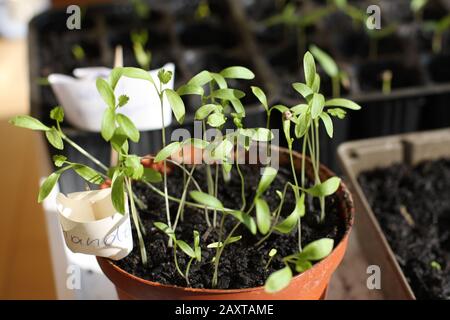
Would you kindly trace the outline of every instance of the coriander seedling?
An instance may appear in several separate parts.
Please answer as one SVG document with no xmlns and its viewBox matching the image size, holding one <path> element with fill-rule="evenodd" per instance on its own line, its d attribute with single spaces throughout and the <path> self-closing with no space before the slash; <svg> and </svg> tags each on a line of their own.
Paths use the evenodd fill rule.
<svg viewBox="0 0 450 320">
<path fill-rule="evenodd" d="M 277 250 L 274 248 L 273 248 L 269 251 L 268 256 L 269 258 L 265 266 L 266 271 L 267 270 L 272 260 L 277 253 Z"/>
<path fill-rule="evenodd" d="M 136 31 L 131 33 L 131 39 L 133 46 L 133 50 L 135 58 L 137 62 L 142 69 L 149 70 L 150 68 L 152 58 L 152 54 L 150 50 L 146 50 L 145 48 L 147 44 L 148 40 L 148 32 L 144 30 L 139 32 Z"/>
<path fill-rule="evenodd" d="M 381 73 L 382 82 L 382 90 L 383 94 L 387 95 L 391 93 L 392 88 L 392 84 L 393 74 L 391 70 L 386 70 Z"/>
<path fill-rule="evenodd" d="M 434 54 L 438 54 L 441 53 L 442 49 L 443 37 L 444 33 L 449 29 L 450 29 L 450 15 L 448 15 L 444 17 L 437 21 L 426 21 L 424 24 L 424 29 L 427 31 L 432 32 L 433 35 L 432 40 L 432 50 Z"/>
</svg>

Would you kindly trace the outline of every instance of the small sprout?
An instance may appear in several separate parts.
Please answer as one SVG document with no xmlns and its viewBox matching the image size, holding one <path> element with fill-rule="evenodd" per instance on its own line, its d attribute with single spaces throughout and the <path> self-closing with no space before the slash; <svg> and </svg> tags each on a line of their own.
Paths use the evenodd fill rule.
<svg viewBox="0 0 450 320">
<path fill-rule="evenodd" d="M 133 44 L 133 50 L 135 58 L 140 67 L 145 70 L 149 70 L 151 65 L 152 55 L 151 51 L 145 49 L 148 41 L 148 32 L 144 30 L 140 32 L 131 32 L 131 40 Z"/>
<path fill-rule="evenodd" d="M 383 71 L 381 76 L 382 80 L 382 92 L 387 95 L 391 93 L 392 88 L 392 84 L 393 74 L 391 70 L 386 70 L 384 71 Z"/>
<path fill-rule="evenodd" d="M 78 61 L 80 61 L 84 60 L 86 56 L 85 53 L 84 49 L 78 44 L 77 44 L 73 46 L 71 50 L 72 52 L 73 57 Z"/>
<path fill-rule="evenodd" d="M 274 248 L 272 248 L 269 252 L 268 254 L 269 258 L 265 266 L 266 271 L 267 270 L 270 264 L 273 259 L 273 257 L 277 254 L 277 250 Z"/>
<path fill-rule="evenodd" d="M 64 112 L 62 107 L 58 106 L 54 108 L 53 108 L 50 113 L 50 118 L 60 123 L 63 122 L 64 118 Z"/>
<path fill-rule="evenodd" d="M 430 266 L 434 269 L 438 271 L 442 271 L 442 268 L 440 264 L 436 261 L 432 261 L 430 264 Z"/>
</svg>

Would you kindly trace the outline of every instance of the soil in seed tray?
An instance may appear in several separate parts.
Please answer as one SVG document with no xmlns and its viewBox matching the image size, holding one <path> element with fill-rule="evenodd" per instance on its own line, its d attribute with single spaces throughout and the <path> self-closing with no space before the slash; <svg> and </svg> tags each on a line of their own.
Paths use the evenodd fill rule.
<svg viewBox="0 0 450 320">
<path fill-rule="evenodd" d="M 260 236 L 255 237 L 244 227 L 239 227 L 233 235 L 242 235 L 242 239 L 226 247 L 220 260 L 218 283 L 217 288 L 224 289 L 257 287 L 262 286 L 269 275 L 283 267 L 282 258 L 298 251 L 298 243 L 296 231 L 289 235 L 273 234 L 261 246 L 254 246 Z M 130 255 L 115 263 L 126 271 L 139 277 L 160 283 L 181 286 L 186 286 L 186 280 L 175 271 L 173 249 L 167 247 L 168 237 L 156 229 L 152 224 L 157 221 L 166 222 L 165 206 L 163 198 L 142 185 L 136 184 L 135 189 L 139 198 L 149 207 L 145 210 L 140 210 L 140 215 L 146 230 L 145 242 L 149 259 L 148 267 L 144 268 L 141 262 L 138 245 L 136 245 Z M 211 261 L 215 254 L 215 249 L 208 249 L 207 245 L 218 240 L 218 230 L 208 228 L 204 215 L 204 211 L 186 206 L 184 212 L 184 220 L 178 224 L 176 231 L 177 238 L 193 244 L 193 230 L 199 231 L 201 236 L 202 258 L 201 262 L 192 264 L 189 278 L 191 287 L 202 288 L 211 288 L 211 281 L 213 274 L 213 265 Z M 306 203 L 307 214 L 302 220 L 302 241 L 303 245 L 320 238 L 327 237 L 335 240 L 335 246 L 341 240 L 346 229 L 346 224 L 339 214 L 336 195 L 326 198 L 326 220 L 319 224 L 320 207 L 318 202 L 308 199 Z M 225 207 L 238 209 L 241 205 L 240 182 L 236 170 L 232 170 L 232 179 L 227 184 L 223 181 L 220 173 L 218 194 Z M 280 203 L 275 191 L 282 190 L 287 181 L 292 181 L 290 172 L 281 168 L 278 175 L 264 196 L 273 211 Z M 256 165 L 241 165 L 245 179 L 245 193 L 247 202 L 252 201 L 260 176 L 260 167 Z M 170 195 L 181 196 L 183 185 L 183 173 L 174 169 L 170 175 L 168 186 Z M 287 216 L 292 212 L 295 202 L 293 193 L 288 192 L 281 216 Z M 194 175 L 203 190 L 207 190 L 204 175 L 205 169 L 199 166 Z M 178 250 L 178 261 L 181 269 L 185 270 L 188 260 L 186 254 Z M 265 268 L 269 251 L 275 247 L 278 252 L 267 270 Z M 225 227 L 227 235 L 237 221 L 228 216 L 225 220 Z M 170 206 L 173 221 L 178 205 L 171 201 Z M 133 230 L 135 244 L 139 243 Z M 210 220 L 214 217 L 210 211 Z"/>
<path fill-rule="evenodd" d="M 418 299 L 450 299 L 450 158 L 422 163 L 415 167 L 402 164 L 397 164 L 385 169 L 379 169 L 362 173 L 359 177 L 359 181 L 397 259 L 415 294 Z"/>
</svg>

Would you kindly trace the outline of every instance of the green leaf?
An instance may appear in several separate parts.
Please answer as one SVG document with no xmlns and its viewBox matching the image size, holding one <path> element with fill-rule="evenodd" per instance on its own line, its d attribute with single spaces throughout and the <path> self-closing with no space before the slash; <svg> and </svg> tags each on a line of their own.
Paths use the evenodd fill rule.
<svg viewBox="0 0 450 320">
<path fill-rule="evenodd" d="M 212 92 L 211 95 L 212 98 L 216 98 L 224 100 L 229 100 L 229 101 L 243 98 L 246 94 L 244 92 L 236 89 L 225 88 L 223 89 L 218 89 Z"/>
<path fill-rule="evenodd" d="M 267 234 L 270 228 L 271 222 L 271 218 L 270 209 L 266 201 L 262 199 L 258 198 L 255 199 L 256 215 L 256 222 L 260 233 L 264 235 Z"/>
<path fill-rule="evenodd" d="M 126 95 L 120 95 L 118 100 L 119 100 L 118 106 L 121 107 L 122 107 L 128 103 L 129 99 L 130 98 Z"/>
<path fill-rule="evenodd" d="M 242 79 L 246 79 L 249 80 L 254 78 L 255 76 L 253 72 L 247 68 L 240 66 L 234 66 L 223 69 L 220 73 L 224 78 Z"/>
<path fill-rule="evenodd" d="M 233 149 L 233 144 L 231 141 L 227 140 L 223 140 L 214 148 L 211 154 L 212 158 L 218 160 L 222 160 L 228 157 L 231 153 Z"/>
<path fill-rule="evenodd" d="M 104 140 L 109 141 L 113 136 L 116 129 L 114 109 L 108 108 L 104 111 L 101 127 L 101 134 Z"/>
<path fill-rule="evenodd" d="M 209 115 L 207 120 L 207 124 L 212 127 L 216 128 L 220 127 L 224 124 L 226 123 L 226 119 L 224 115 L 220 113 L 214 113 L 210 115 Z"/>
<path fill-rule="evenodd" d="M 325 99 L 323 95 L 322 94 L 314 93 L 311 102 L 311 115 L 312 119 L 315 119 L 321 115 L 319 114 L 321 114 L 325 104 Z"/>
<path fill-rule="evenodd" d="M 314 80 L 316 73 L 316 67 L 315 63 L 314 58 L 310 52 L 306 52 L 304 56 L 303 63 L 306 85 L 311 88 L 313 85 Z"/>
<path fill-rule="evenodd" d="M 95 170 L 87 166 L 80 164 L 75 164 L 73 168 L 76 173 L 85 180 L 90 183 L 97 184 L 101 184 L 105 182 L 105 181 L 101 174 L 99 173 Z"/>
<path fill-rule="evenodd" d="M 256 128 L 251 138 L 252 138 L 253 141 L 271 141 L 273 138 L 273 134 L 271 130 L 264 128 Z"/>
<path fill-rule="evenodd" d="M 269 251 L 268 256 L 270 257 L 274 257 L 277 253 L 277 249 L 273 248 Z"/>
<path fill-rule="evenodd" d="M 167 84 L 172 78 L 172 71 L 167 71 L 163 68 L 158 71 L 158 78 L 162 84 Z"/>
<path fill-rule="evenodd" d="M 155 162 L 159 162 L 164 160 L 171 156 L 171 155 L 179 150 L 182 146 L 180 142 L 179 142 L 176 141 L 169 144 L 161 150 L 159 151 L 154 160 Z"/>
<path fill-rule="evenodd" d="M 109 82 L 113 90 L 116 88 L 117 84 L 121 77 L 123 73 L 123 67 L 115 67 L 111 72 L 109 76 Z"/>
<path fill-rule="evenodd" d="M 176 92 L 181 96 L 186 95 L 198 95 L 203 96 L 204 94 L 204 90 L 203 88 L 199 86 L 186 84 L 187 85 L 182 85 L 182 86 L 178 88 Z"/>
<path fill-rule="evenodd" d="M 153 78 L 151 76 L 149 72 L 143 69 L 132 67 L 125 67 L 121 69 L 120 75 L 123 76 L 131 78 L 144 80 L 149 81 L 149 82 L 154 84 Z M 117 75 L 114 75 L 113 80 L 116 81 Z"/>
<path fill-rule="evenodd" d="M 118 171 L 115 171 L 112 181 L 112 184 L 111 197 L 114 208 L 119 212 L 117 213 L 125 214 L 125 202 L 124 181 L 124 174 Z"/>
<path fill-rule="evenodd" d="M 209 142 L 201 139 L 196 138 L 193 138 L 183 141 L 182 145 L 184 146 L 187 145 L 191 145 L 195 147 L 196 148 L 201 149 L 205 149 L 209 144 Z"/>
<path fill-rule="evenodd" d="M 154 222 L 154 226 L 161 231 L 167 235 L 176 243 L 177 243 L 177 239 L 176 238 L 175 233 L 172 228 L 171 228 L 166 224 L 162 222 Z"/>
<path fill-rule="evenodd" d="M 291 107 L 290 111 L 295 115 L 300 115 L 298 114 L 306 113 L 308 111 L 309 107 L 307 104 L 300 104 L 293 107 Z"/>
<path fill-rule="evenodd" d="M 141 179 L 144 173 L 144 168 L 142 164 L 141 163 L 141 158 L 138 156 L 134 155 L 131 155 L 127 156 L 124 163 L 126 167 L 126 175 L 136 180 Z"/>
<path fill-rule="evenodd" d="M 115 102 L 115 97 L 114 92 L 112 88 L 108 82 L 102 78 L 97 78 L 96 83 L 97 90 L 106 104 L 109 108 L 114 109 L 116 105 Z"/>
<path fill-rule="evenodd" d="M 326 131 L 329 137 L 332 138 L 333 136 L 333 123 L 330 116 L 325 112 L 323 112 L 320 114 L 320 118 L 324 124 Z"/>
<path fill-rule="evenodd" d="M 241 101 L 237 99 L 232 99 L 230 101 L 235 111 L 238 115 L 245 116 L 245 109 Z"/>
<path fill-rule="evenodd" d="M 291 124 L 291 120 L 285 119 L 287 120 L 283 120 L 283 130 L 286 140 L 288 144 L 288 145 L 292 145 L 293 138 L 292 140 L 291 137 L 290 132 Z"/>
<path fill-rule="evenodd" d="M 256 197 L 258 197 L 262 195 L 269 187 L 277 175 L 277 171 L 275 168 L 271 167 L 265 167 L 260 180 L 257 187 L 256 193 Z"/>
<path fill-rule="evenodd" d="M 292 85 L 293 87 L 303 98 L 308 99 L 314 93 L 312 89 L 310 87 L 303 83 L 293 83 Z"/>
<path fill-rule="evenodd" d="M 164 92 L 168 100 L 176 119 L 180 124 L 183 123 L 185 115 L 185 107 L 183 102 L 179 95 L 173 90 L 171 89 L 165 89 Z"/>
<path fill-rule="evenodd" d="M 54 155 L 53 157 L 53 161 L 56 167 L 61 167 L 66 161 L 67 159 L 68 158 L 62 155 Z"/>
<path fill-rule="evenodd" d="M 213 79 L 217 84 L 220 89 L 222 89 L 227 88 L 227 84 L 225 79 L 221 74 L 217 73 L 210 73 Z"/>
<path fill-rule="evenodd" d="M 144 172 L 142 178 L 141 176 L 142 180 L 146 181 L 150 183 L 158 183 L 162 181 L 162 177 L 161 173 L 153 169 L 149 168 L 144 168 Z"/>
<path fill-rule="evenodd" d="M 319 93 L 320 89 L 321 81 L 319 74 L 316 73 L 313 84 L 311 88 L 315 93 Z"/>
<path fill-rule="evenodd" d="M 334 108 L 332 109 L 328 109 L 327 112 L 331 115 L 340 119 L 344 119 L 346 115 L 346 111 L 344 109 L 338 108 Z"/>
<path fill-rule="evenodd" d="M 276 105 L 270 108 L 271 110 L 273 109 L 277 110 L 282 113 L 284 113 L 284 112 L 289 110 L 289 108 L 283 105 Z"/>
<path fill-rule="evenodd" d="M 327 238 L 323 238 L 318 240 L 317 240 L 310 243 L 303 248 L 302 252 L 298 254 L 298 258 L 301 260 L 316 261 L 321 260 L 326 257 L 332 252 L 334 244 L 334 240 Z"/>
<path fill-rule="evenodd" d="M 301 273 L 309 269 L 313 266 L 311 262 L 307 260 L 298 260 L 296 263 L 295 268 L 297 272 Z"/>
<path fill-rule="evenodd" d="M 127 140 L 128 136 L 125 133 L 123 128 L 118 126 L 115 130 L 110 142 L 114 150 L 115 150 L 119 153 L 124 152 L 124 153 L 128 153 L 128 145 Z"/>
<path fill-rule="evenodd" d="M 52 126 L 51 130 L 45 132 L 46 137 L 49 143 L 54 147 L 59 150 L 62 150 L 64 147 L 63 141 L 57 129 L 53 127 Z"/>
<path fill-rule="evenodd" d="M 429 1 L 427 0 L 411 0 L 410 5 L 410 7 L 413 12 L 417 12 L 423 9 L 427 3 Z"/>
<path fill-rule="evenodd" d="M 280 223 L 275 226 L 275 230 L 279 231 L 280 233 L 287 234 L 291 232 L 296 225 L 299 219 L 300 218 L 304 216 L 305 212 L 304 194 L 302 194 L 300 198 L 296 201 L 296 204 L 294 209 L 292 213 L 284 220 Z"/>
<path fill-rule="evenodd" d="M 333 106 L 345 108 L 353 110 L 360 110 L 361 108 L 361 106 L 360 106 L 354 102 L 347 99 L 341 98 L 335 98 L 337 99 L 332 99 L 325 102 L 325 106 L 328 107 Z"/>
<path fill-rule="evenodd" d="M 265 286 L 265 291 L 269 293 L 274 293 L 278 292 L 282 290 L 288 286 L 292 278 L 292 272 L 289 266 L 285 266 L 284 268 L 275 272 L 270 275 L 266 281 Z"/>
<path fill-rule="evenodd" d="M 213 209 L 223 210 L 223 205 L 220 200 L 213 196 L 199 191 L 191 191 L 190 193 L 190 197 L 195 201 L 198 203 L 206 206 Z"/>
<path fill-rule="evenodd" d="M 225 241 L 225 244 L 228 245 L 236 242 L 242 239 L 242 236 L 240 235 L 238 236 L 230 237 L 229 239 Z"/>
<path fill-rule="evenodd" d="M 196 111 L 195 115 L 195 119 L 198 120 L 202 120 L 206 118 L 207 116 L 213 112 L 221 112 L 223 108 L 222 106 L 215 104 L 207 104 L 202 106 Z"/>
<path fill-rule="evenodd" d="M 257 226 L 255 220 L 249 214 L 241 212 L 242 211 L 227 211 L 226 213 L 231 215 L 246 226 L 253 235 L 255 235 L 257 231 Z"/>
<path fill-rule="evenodd" d="M 27 115 L 22 115 L 24 116 L 17 116 L 13 118 L 9 121 L 9 123 L 15 126 L 28 129 L 42 131 L 47 131 L 52 130 L 38 120 L 32 117 Z"/>
<path fill-rule="evenodd" d="M 177 240 L 176 243 L 185 254 L 192 258 L 196 258 L 196 256 L 195 252 L 187 243 L 182 240 Z"/>
<path fill-rule="evenodd" d="M 116 119 L 119 125 L 123 130 L 126 135 L 134 142 L 138 142 L 140 137 L 140 134 L 138 130 L 134 124 L 131 119 L 130 119 L 126 116 L 122 114 L 117 114 L 117 118 Z"/>
<path fill-rule="evenodd" d="M 58 122 L 63 122 L 64 118 L 64 112 L 62 107 L 60 106 L 56 106 L 58 107 L 53 108 L 50 113 L 50 118 Z"/>
<path fill-rule="evenodd" d="M 310 51 L 317 60 L 322 67 L 326 74 L 330 77 L 334 77 L 338 76 L 339 72 L 338 66 L 337 65 L 330 55 L 327 54 L 327 53 L 316 46 L 315 45 L 311 45 L 310 47 Z"/>
<path fill-rule="evenodd" d="M 214 242 L 209 244 L 208 243 L 207 248 L 221 248 L 223 246 L 223 242 Z"/>
<path fill-rule="evenodd" d="M 206 84 L 213 80 L 213 79 L 210 73 L 209 72 L 204 70 L 205 71 L 202 71 L 189 80 L 188 85 L 193 85 L 197 86 L 202 87 Z"/>
<path fill-rule="evenodd" d="M 61 172 L 57 171 L 48 176 L 40 187 L 38 197 L 38 202 L 40 203 L 50 194 L 57 182 L 61 175 Z"/>
<path fill-rule="evenodd" d="M 262 89 L 256 86 L 251 86 L 251 89 L 253 93 L 258 99 L 261 103 L 265 109 L 267 112 L 268 110 L 268 105 L 267 98 L 265 94 Z"/>
<path fill-rule="evenodd" d="M 295 134 L 297 138 L 300 138 L 304 136 L 308 130 L 310 126 L 311 115 L 307 112 L 302 112 L 298 118 L 295 128 Z"/>
<path fill-rule="evenodd" d="M 328 196 L 335 193 L 338 189 L 340 185 L 341 179 L 337 177 L 332 177 L 327 180 L 315 186 L 305 190 L 304 191 L 313 196 L 317 197 L 321 197 Z"/>
<path fill-rule="evenodd" d="M 194 230 L 193 232 L 194 236 L 194 244 L 195 258 L 198 260 L 196 261 L 201 261 L 201 254 L 200 239 L 200 235 L 198 231 Z"/>
</svg>

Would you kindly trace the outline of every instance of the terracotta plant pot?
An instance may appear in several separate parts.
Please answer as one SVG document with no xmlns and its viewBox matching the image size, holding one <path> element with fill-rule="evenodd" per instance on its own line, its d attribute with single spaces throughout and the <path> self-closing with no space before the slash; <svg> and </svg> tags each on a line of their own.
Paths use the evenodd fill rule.
<svg viewBox="0 0 450 320">
<path fill-rule="evenodd" d="M 131 274 L 118 267 L 110 260 L 97 256 L 98 263 L 105 274 L 115 285 L 120 299 L 182 299 L 215 300 L 219 299 L 240 300 L 262 300 L 267 299 L 282 300 L 315 300 L 322 299 L 325 295 L 328 284 L 333 273 L 340 263 L 346 251 L 349 234 L 353 225 L 354 213 L 353 200 L 345 184 L 341 183 L 337 193 L 339 200 L 341 218 L 345 221 L 346 229 L 344 236 L 328 257 L 317 263 L 310 269 L 294 277 L 288 287 L 275 294 L 266 293 L 263 287 L 239 289 L 204 289 L 188 288 L 171 285 L 166 285 L 142 279 Z M 284 148 L 279 148 L 279 166 L 289 166 L 289 159 L 288 150 Z M 324 166 L 320 167 L 320 175 L 323 180 L 336 175 Z M 301 154 L 294 152 L 295 169 L 299 172 L 301 165 Z M 312 167 L 309 157 L 306 161 L 307 174 L 312 177 Z"/>
</svg>

